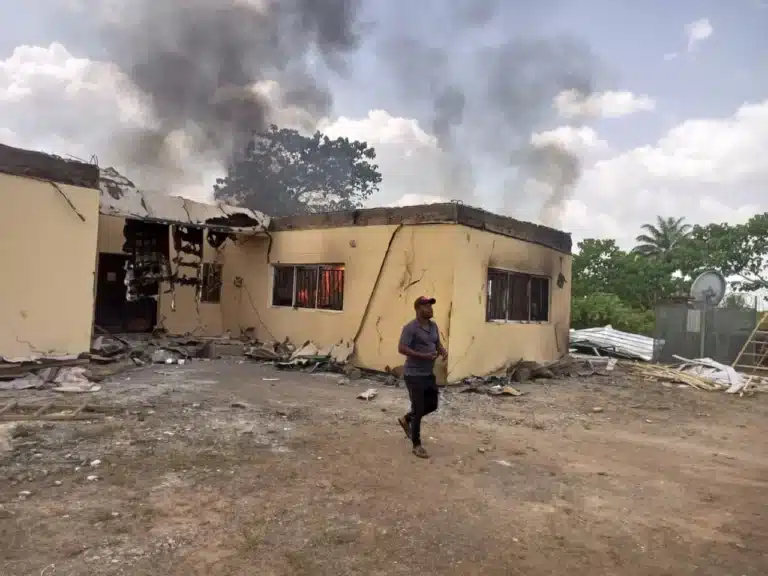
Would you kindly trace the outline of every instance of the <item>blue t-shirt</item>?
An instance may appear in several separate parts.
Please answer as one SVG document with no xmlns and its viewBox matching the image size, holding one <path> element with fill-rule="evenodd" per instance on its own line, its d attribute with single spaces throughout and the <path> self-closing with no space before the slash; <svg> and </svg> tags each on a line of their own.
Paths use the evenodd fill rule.
<svg viewBox="0 0 768 576">
<path fill-rule="evenodd" d="M 439 331 L 436 323 L 430 320 L 428 325 L 422 326 L 416 318 L 405 325 L 402 330 L 399 344 L 419 353 L 437 353 L 440 345 Z M 435 361 L 426 359 L 416 358 L 407 356 L 404 366 L 404 374 L 411 376 L 427 376 L 433 374 Z"/>
</svg>

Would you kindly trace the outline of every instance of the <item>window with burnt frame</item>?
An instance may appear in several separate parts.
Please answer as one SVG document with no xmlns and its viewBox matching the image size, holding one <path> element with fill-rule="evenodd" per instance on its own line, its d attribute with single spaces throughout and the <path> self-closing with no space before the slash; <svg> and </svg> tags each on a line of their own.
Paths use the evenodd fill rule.
<svg viewBox="0 0 768 576">
<path fill-rule="evenodd" d="M 496 269 L 489 269 L 487 283 L 487 298 L 486 321 L 545 322 L 549 321 L 550 285 L 550 278 Z"/>
<path fill-rule="evenodd" d="M 217 263 L 204 263 L 202 269 L 201 302 L 208 303 L 219 303 L 221 297 L 222 275 L 222 265 Z"/>
<path fill-rule="evenodd" d="M 294 265 L 288 266 L 282 265 L 274 267 L 272 295 L 272 305 L 297 308 L 322 309 L 343 311 L 344 280 L 344 265 Z"/>
</svg>

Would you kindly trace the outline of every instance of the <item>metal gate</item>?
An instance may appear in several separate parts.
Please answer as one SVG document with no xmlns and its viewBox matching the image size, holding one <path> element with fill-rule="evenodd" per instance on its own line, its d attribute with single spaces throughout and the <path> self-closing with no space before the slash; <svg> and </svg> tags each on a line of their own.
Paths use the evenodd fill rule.
<svg viewBox="0 0 768 576">
<path fill-rule="evenodd" d="M 674 362 L 674 355 L 690 358 L 709 358 L 725 364 L 731 364 L 737 357 L 758 322 L 758 313 L 755 308 L 733 307 L 714 307 L 699 303 L 661 303 L 656 306 L 654 338 L 660 343 L 656 348 L 654 360 L 658 362 Z"/>
</svg>

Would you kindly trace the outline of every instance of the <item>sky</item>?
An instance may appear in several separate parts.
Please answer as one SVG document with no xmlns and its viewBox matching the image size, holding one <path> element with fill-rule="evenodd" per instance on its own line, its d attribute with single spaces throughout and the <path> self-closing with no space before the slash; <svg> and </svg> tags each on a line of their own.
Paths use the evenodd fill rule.
<svg viewBox="0 0 768 576">
<path fill-rule="evenodd" d="M 659 216 L 684 217 L 689 223 L 740 222 L 768 209 L 768 102 L 768 3 L 760 0 L 694 0 L 627 2 L 600 0 L 542 0 L 535 10 L 512 0 L 490 11 L 490 20 L 470 33 L 455 34 L 440 25 L 447 6 L 468 0 L 426 0 L 414 6 L 404 0 L 368 1 L 360 18 L 374 30 L 364 36 L 358 49 L 348 54 L 344 74 L 326 76 L 333 106 L 315 125 L 327 134 L 364 140 L 375 147 L 383 178 L 381 189 L 368 205 L 398 205 L 456 199 L 526 220 L 543 222 L 542 208 L 550 192 L 535 180 L 509 179 L 509 168 L 500 161 L 515 142 L 558 143 L 581 160 L 581 176 L 560 204 L 555 225 L 573 234 L 575 242 L 585 238 L 614 238 L 627 249 L 643 225 Z M 89 0 L 29 0 L 23 3 L 0 2 L 0 19 L 5 25 L 0 41 L 0 142 L 85 159 L 96 157 L 101 165 L 123 166 L 113 144 L 115 135 L 146 118 L 141 93 L 111 60 L 105 39 L 83 9 Z M 552 40 L 572 38 L 589 51 L 589 92 L 565 90 L 536 94 L 523 121 L 495 122 L 488 112 L 483 88 L 505 74 L 503 67 L 488 77 L 470 56 L 519 36 Z M 384 55 L 386 42 L 404 33 L 443 52 L 465 89 L 471 110 L 455 138 L 454 154 L 472 157 L 474 189 L 463 191 L 445 182 L 441 146 L 422 94 L 408 93 L 409 84 Z M 202 200 L 210 196 L 211 183 L 223 172 L 217 163 L 190 162 L 195 168 L 171 192 Z M 119 20 L 124 0 L 102 0 L 100 16 Z M 275 104 L 275 120 L 289 122 L 292 112 Z M 141 183 L 141 174 L 125 174 Z"/>
</svg>

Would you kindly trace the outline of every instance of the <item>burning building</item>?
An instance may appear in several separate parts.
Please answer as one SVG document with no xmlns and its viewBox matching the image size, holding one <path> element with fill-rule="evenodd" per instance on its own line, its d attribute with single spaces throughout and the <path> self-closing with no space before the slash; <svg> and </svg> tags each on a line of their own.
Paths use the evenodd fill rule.
<svg viewBox="0 0 768 576">
<path fill-rule="evenodd" d="M 317 345 L 352 344 L 356 365 L 385 372 L 403 363 L 396 350 L 400 329 L 413 315 L 412 301 L 421 294 L 436 298 L 435 317 L 449 352 L 447 364 L 438 362 L 438 375 L 444 382 L 490 373 L 517 359 L 547 361 L 567 353 L 570 316 L 571 238 L 566 233 L 455 203 L 399 208 L 379 208 L 276 218 L 242 208 L 143 192 L 113 170 L 0 146 L 0 215 L 6 240 L 0 249 L 0 263 L 8 273 L 1 290 L 0 357 L 18 358 L 88 352 L 95 325 L 113 332 L 150 332 L 159 327 L 170 333 L 203 336 L 247 333 L 263 341 L 314 341 Z"/>
<path fill-rule="evenodd" d="M 272 218 L 267 239 L 257 236 L 229 244 L 223 253 L 223 324 L 234 332 L 252 328 L 261 340 L 281 340 L 287 337 L 298 343 L 312 340 L 320 345 L 354 342 L 355 362 L 362 367 L 385 372 L 403 363 L 396 349 L 401 326 L 413 317 L 413 301 L 422 293 L 436 298 L 435 317 L 450 353 L 447 364 L 438 364 L 439 377 L 444 381 L 458 381 L 468 376 L 492 373 L 515 359 L 553 360 L 567 353 L 570 316 L 571 240 L 568 234 L 455 203 L 399 208 L 376 208 L 334 213 Z"/>
</svg>

